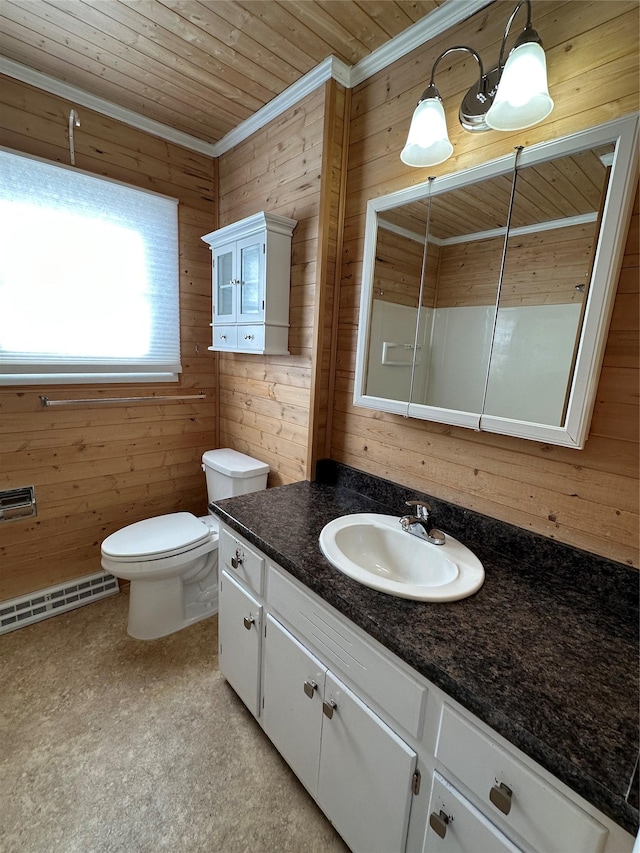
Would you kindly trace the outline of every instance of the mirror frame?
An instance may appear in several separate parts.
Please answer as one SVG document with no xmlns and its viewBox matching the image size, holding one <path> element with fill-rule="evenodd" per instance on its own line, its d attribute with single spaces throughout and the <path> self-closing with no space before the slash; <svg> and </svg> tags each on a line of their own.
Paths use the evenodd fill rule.
<svg viewBox="0 0 640 853">
<path fill-rule="evenodd" d="M 588 434 L 617 286 L 617 278 L 621 265 L 637 183 L 638 113 L 554 140 L 537 144 L 521 150 L 518 159 L 518 170 L 609 143 L 616 145 L 602 218 L 568 400 L 564 425 L 556 426 L 443 408 L 367 395 L 365 389 L 373 298 L 374 273 L 379 215 L 398 206 L 424 198 L 430 193 L 432 197 L 484 180 L 513 173 L 515 158 L 513 154 L 376 198 L 367 203 L 353 403 L 357 406 L 484 431 L 581 449 Z"/>
</svg>

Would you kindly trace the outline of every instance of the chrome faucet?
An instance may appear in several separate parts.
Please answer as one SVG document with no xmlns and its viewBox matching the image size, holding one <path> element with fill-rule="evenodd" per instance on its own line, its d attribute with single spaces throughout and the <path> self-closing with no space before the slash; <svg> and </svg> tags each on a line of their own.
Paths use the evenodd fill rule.
<svg viewBox="0 0 640 853">
<path fill-rule="evenodd" d="M 430 521 L 431 507 L 422 501 L 413 501 L 406 501 L 406 506 L 414 508 L 414 514 L 406 515 L 400 518 L 400 523 L 403 529 L 409 533 L 436 545 L 443 545 L 445 542 L 445 536 L 443 532 L 436 528 L 432 527 Z"/>
</svg>

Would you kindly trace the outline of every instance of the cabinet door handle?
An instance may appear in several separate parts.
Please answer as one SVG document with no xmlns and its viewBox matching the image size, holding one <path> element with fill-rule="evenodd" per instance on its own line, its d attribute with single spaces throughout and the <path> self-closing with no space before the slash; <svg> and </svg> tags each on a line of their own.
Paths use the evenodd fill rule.
<svg viewBox="0 0 640 853">
<path fill-rule="evenodd" d="M 324 714 L 328 719 L 332 719 L 334 711 L 337 707 L 337 703 L 333 700 L 326 701 L 325 699 L 322 705 L 322 709 Z"/>
<path fill-rule="evenodd" d="M 253 340 L 255 336 L 252 334 L 245 334 L 244 339 L 247 340 Z"/>
<path fill-rule="evenodd" d="M 255 624 L 255 619 L 254 617 L 250 615 L 249 617 L 244 617 L 243 622 L 245 629 L 250 630 L 253 624 Z"/>
<path fill-rule="evenodd" d="M 433 812 L 430 814 L 429 821 L 430 826 L 440 838 L 444 839 L 446 835 L 447 827 L 451 819 L 442 809 L 439 813 Z"/>
<path fill-rule="evenodd" d="M 496 785 L 491 787 L 489 796 L 491 801 L 503 814 L 508 815 L 511 809 L 512 801 L 512 790 L 505 784 L 496 780 Z"/>
<path fill-rule="evenodd" d="M 304 682 L 304 691 L 308 698 L 313 698 L 314 693 L 318 686 L 316 682 L 310 679 Z"/>
<path fill-rule="evenodd" d="M 232 567 L 237 570 L 239 566 L 243 564 L 243 557 L 239 549 L 237 549 L 234 557 L 232 557 L 231 562 Z"/>
<path fill-rule="evenodd" d="M 225 340 L 227 339 L 227 335 L 225 334 L 220 334 L 219 336 L 221 340 Z"/>
</svg>

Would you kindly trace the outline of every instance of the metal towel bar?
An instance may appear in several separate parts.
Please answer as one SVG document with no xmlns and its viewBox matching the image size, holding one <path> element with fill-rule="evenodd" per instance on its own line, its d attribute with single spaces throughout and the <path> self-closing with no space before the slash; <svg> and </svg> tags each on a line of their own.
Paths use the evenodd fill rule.
<svg viewBox="0 0 640 853">
<path fill-rule="evenodd" d="M 203 391 L 197 394 L 185 395 L 153 396 L 147 397 L 140 396 L 136 397 L 104 398 L 82 399 L 69 400 L 65 399 L 59 400 L 51 400 L 45 396 L 40 395 L 40 400 L 43 407 L 85 404 L 93 405 L 96 404 L 113 404 L 136 403 L 148 402 L 151 403 L 162 403 L 183 400 L 202 400 L 207 398 Z"/>
</svg>

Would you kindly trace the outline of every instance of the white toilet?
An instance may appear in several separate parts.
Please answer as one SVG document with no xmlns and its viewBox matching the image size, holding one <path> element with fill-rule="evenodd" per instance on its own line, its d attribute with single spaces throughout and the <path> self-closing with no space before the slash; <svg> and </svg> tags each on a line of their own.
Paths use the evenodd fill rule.
<svg viewBox="0 0 640 853">
<path fill-rule="evenodd" d="M 217 613 L 218 520 L 212 515 L 199 518 L 187 512 L 177 512 L 134 523 L 108 536 L 101 545 L 102 567 L 116 577 L 130 581 L 128 632 L 133 638 L 147 640 L 164 636 Z M 266 489 L 269 466 L 231 448 L 206 451 L 202 456 L 209 502 Z"/>
</svg>

